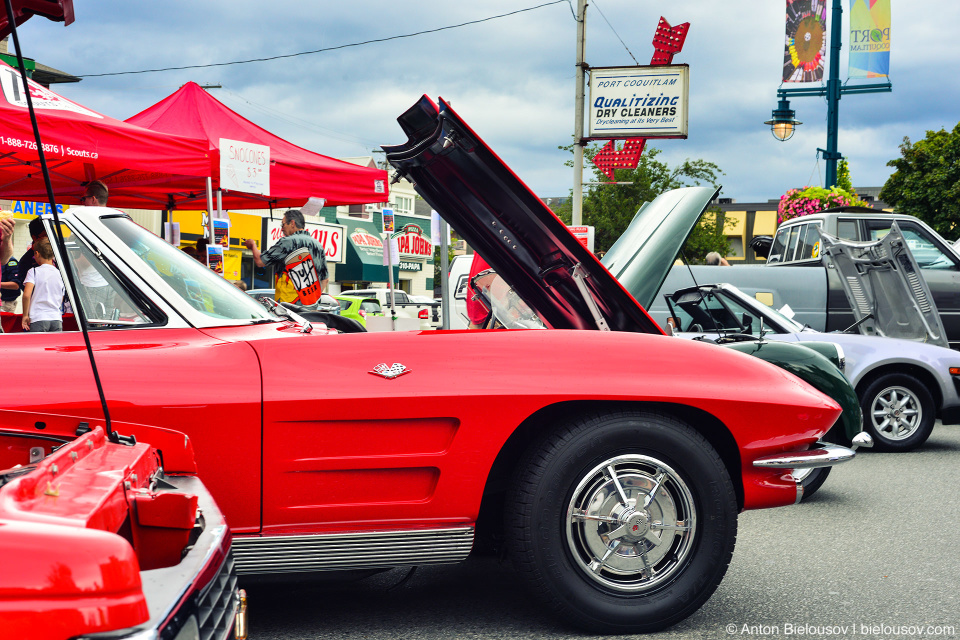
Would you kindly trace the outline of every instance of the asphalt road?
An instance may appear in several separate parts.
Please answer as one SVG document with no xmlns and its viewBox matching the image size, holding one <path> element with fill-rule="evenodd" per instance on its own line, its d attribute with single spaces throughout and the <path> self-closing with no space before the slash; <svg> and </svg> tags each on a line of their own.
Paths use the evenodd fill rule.
<svg viewBox="0 0 960 640">
<path fill-rule="evenodd" d="M 960 500 L 957 488 L 960 463 L 960 426 L 938 426 L 926 445 L 916 452 L 901 454 L 861 453 L 852 463 L 836 468 L 817 494 L 801 505 L 740 514 L 737 546 L 728 573 L 711 599 L 694 615 L 665 632 L 648 637 L 668 639 L 755 638 L 873 638 L 960 637 Z M 508 563 L 481 557 L 458 565 L 418 569 L 405 583 L 406 570 L 395 570 L 353 583 L 321 586 L 286 584 L 249 588 L 251 639 L 379 638 L 389 639 L 586 638 L 548 615 L 517 581 Z"/>
</svg>

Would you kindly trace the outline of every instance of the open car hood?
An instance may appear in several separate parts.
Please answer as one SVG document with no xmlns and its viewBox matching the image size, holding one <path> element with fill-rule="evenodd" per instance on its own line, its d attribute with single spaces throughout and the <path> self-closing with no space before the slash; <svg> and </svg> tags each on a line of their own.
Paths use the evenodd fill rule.
<svg viewBox="0 0 960 640">
<path fill-rule="evenodd" d="M 564 225 L 442 99 L 437 104 L 425 96 L 397 119 L 409 141 L 397 146 L 383 146 L 388 160 L 402 176 L 414 183 L 416 190 L 490 265 L 550 327 L 558 329 L 605 329 L 654 333 L 663 332 L 623 287 L 569 231 Z"/>
<path fill-rule="evenodd" d="M 673 265 L 680 250 L 707 206 L 719 194 L 719 189 L 712 187 L 689 187 L 669 191 L 642 206 L 626 230 L 604 256 L 602 263 L 623 286 L 644 308 L 649 308 Z"/>
<path fill-rule="evenodd" d="M 63 22 L 66 27 L 74 21 L 73 0 L 12 0 L 12 7 L 15 24 L 19 26 L 35 14 L 55 21 Z M 12 33 L 12 27 L 5 7 L 0 3 L 0 41 Z M 11 54 L 13 53 L 11 41 Z"/>
<path fill-rule="evenodd" d="M 821 259 L 827 269 L 836 269 L 856 319 L 860 322 L 861 334 L 883 336 L 930 343 L 949 348 L 943 325 L 928 286 L 895 220 L 889 232 L 880 240 L 868 242 L 857 242 L 839 239 L 821 231 Z"/>
</svg>

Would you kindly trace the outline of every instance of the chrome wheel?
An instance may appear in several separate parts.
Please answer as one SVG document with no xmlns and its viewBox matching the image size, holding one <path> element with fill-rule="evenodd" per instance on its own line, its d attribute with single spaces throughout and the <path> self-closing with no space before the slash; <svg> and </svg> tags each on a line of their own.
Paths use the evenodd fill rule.
<svg viewBox="0 0 960 640">
<path fill-rule="evenodd" d="M 888 440 L 897 441 L 904 440 L 912 436 L 923 422 L 923 408 L 919 399 L 911 389 L 897 385 L 885 388 L 876 395 L 869 415 L 875 430 Z"/>
<path fill-rule="evenodd" d="M 517 467 L 512 485 L 506 496 L 504 518 L 507 547 L 516 569 L 536 594 L 561 617 L 594 634 L 648 633 L 661 630 L 686 617 L 702 605 L 719 584 L 729 564 L 736 538 L 738 505 L 731 477 L 718 453 L 701 434 L 675 416 L 656 412 L 612 411 L 578 415 L 532 444 Z"/>
<path fill-rule="evenodd" d="M 588 577 L 606 587 L 621 592 L 643 592 L 667 581 L 682 568 L 690 553 L 697 531 L 696 511 L 691 490 L 675 470 L 657 459 L 642 455 L 623 455 L 609 459 L 590 470 L 578 484 L 568 505 L 566 527 L 567 544 L 578 568 Z"/>
<path fill-rule="evenodd" d="M 864 421 L 864 428 L 874 440 L 874 449 L 881 451 L 909 451 L 923 444 L 932 432 L 936 420 L 937 406 L 929 389 L 923 381 L 911 375 L 897 372 L 884 374 L 869 382 L 862 390 L 858 389 Z"/>
</svg>

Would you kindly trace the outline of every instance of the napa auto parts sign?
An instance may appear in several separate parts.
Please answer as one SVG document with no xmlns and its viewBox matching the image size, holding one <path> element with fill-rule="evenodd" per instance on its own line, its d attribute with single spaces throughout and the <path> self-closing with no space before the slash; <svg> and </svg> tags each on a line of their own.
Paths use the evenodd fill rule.
<svg viewBox="0 0 960 640">
<path fill-rule="evenodd" d="M 588 138 L 596 139 L 618 139 L 640 137 L 686 138 L 688 119 L 689 65 L 653 65 L 648 66 L 593 68 L 590 75 L 589 120 Z"/>
<path fill-rule="evenodd" d="M 324 248 L 327 261 L 331 263 L 345 263 L 345 257 L 346 227 L 338 224 L 307 222 L 305 231 L 317 240 Z M 268 220 L 268 226 L 267 241 L 265 250 L 274 245 L 283 235 L 281 228 L 281 220 Z"/>
<path fill-rule="evenodd" d="M 220 160 L 220 189 L 231 190 L 261 195 L 270 195 L 270 147 L 253 143 L 220 138 L 219 142 Z"/>
<path fill-rule="evenodd" d="M 397 238 L 400 255 L 409 257 L 426 258 L 432 257 L 433 253 L 433 247 L 430 236 L 424 233 L 423 229 L 417 225 L 412 223 L 406 225 L 393 236 Z"/>
</svg>

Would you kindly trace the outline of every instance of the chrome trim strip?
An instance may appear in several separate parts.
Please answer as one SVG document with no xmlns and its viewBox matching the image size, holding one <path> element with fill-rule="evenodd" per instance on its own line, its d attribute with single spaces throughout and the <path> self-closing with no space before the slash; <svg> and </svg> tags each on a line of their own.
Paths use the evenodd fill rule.
<svg viewBox="0 0 960 640">
<path fill-rule="evenodd" d="M 801 469 L 827 467 L 837 465 L 855 458 L 855 451 L 846 447 L 830 444 L 821 444 L 818 448 L 805 451 L 776 454 L 761 457 L 754 460 L 753 466 L 764 468 L 784 468 Z"/>
<path fill-rule="evenodd" d="M 310 572 L 454 563 L 464 560 L 472 548 L 475 531 L 473 526 L 442 529 L 344 533 L 328 534 L 257 537 L 233 537 L 233 551 L 239 575 Z"/>
</svg>

